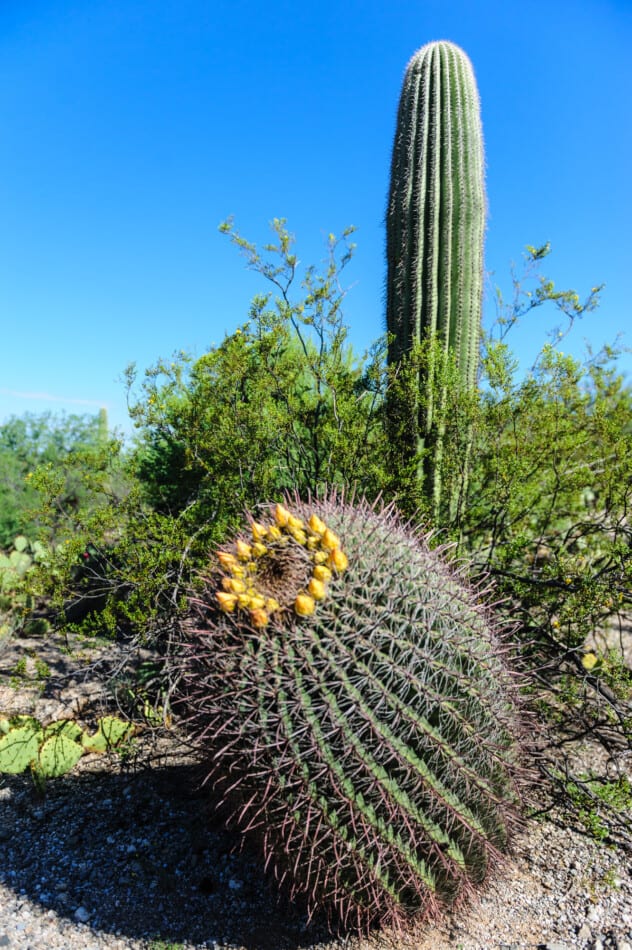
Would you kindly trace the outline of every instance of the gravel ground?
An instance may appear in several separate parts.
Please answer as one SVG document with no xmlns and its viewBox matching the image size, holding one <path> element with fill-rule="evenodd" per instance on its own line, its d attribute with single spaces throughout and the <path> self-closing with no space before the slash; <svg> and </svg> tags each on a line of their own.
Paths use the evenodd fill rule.
<svg viewBox="0 0 632 950">
<path fill-rule="evenodd" d="M 235 853 L 237 839 L 211 821 L 203 796 L 196 792 L 195 768 L 170 737 L 150 745 L 141 735 L 134 756 L 125 761 L 112 757 L 85 756 L 70 776 L 49 782 L 45 797 L 38 796 L 28 776 L 0 776 L 0 947 L 40 950 L 191 950 L 196 947 L 224 950 L 400 950 L 492 950 L 496 948 L 580 948 L 632 950 L 632 867 L 629 857 L 601 846 L 549 819 L 533 823 L 517 842 L 511 862 L 485 889 L 476 904 L 439 924 L 408 935 L 377 934 L 367 938 L 329 938 L 322 922 L 308 923 L 298 907 L 278 906 L 274 892 L 265 884 L 260 863 L 253 855 Z M 32 653 L 35 647 L 17 643 L 0 655 L 0 711 L 34 712 L 43 719 L 72 714 L 87 720 L 95 703 L 94 681 L 81 682 L 66 654 L 55 655 L 55 644 L 46 644 L 48 664 L 55 672 L 42 692 L 7 685 L 17 651 Z M 36 653 L 42 659 L 45 645 L 39 643 Z"/>
</svg>

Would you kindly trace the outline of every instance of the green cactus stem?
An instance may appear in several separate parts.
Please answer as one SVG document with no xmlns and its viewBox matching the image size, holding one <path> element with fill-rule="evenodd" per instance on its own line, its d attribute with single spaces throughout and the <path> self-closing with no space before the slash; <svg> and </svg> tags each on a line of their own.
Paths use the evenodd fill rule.
<svg viewBox="0 0 632 950">
<path fill-rule="evenodd" d="M 466 54 L 452 43 L 441 41 L 428 44 L 415 53 L 407 67 L 401 93 L 393 150 L 387 216 L 387 269 L 386 324 L 390 337 L 389 364 L 396 365 L 416 345 L 430 339 L 438 340 L 444 352 L 453 358 L 464 390 L 474 390 L 477 379 L 483 284 L 483 243 L 485 224 L 484 158 L 478 93 L 472 66 Z M 441 498 L 442 408 L 446 393 L 435 393 L 432 365 L 421 373 L 418 404 L 411 406 L 417 443 L 405 448 L 409 452 L 427 452 L 427 461 L 420 476 L 431 481 L 423 487 L 433 499 L 433 511 L 437 510 Z"/>
<path fill-rule="evenodd" d="M 389 508 L 377 509 L 364 502 L 353 505 L 333 497 L 306 505 L 297 500 L 278 506 L 213 558 L 190 607 L 179 710 L 208 776 L 217 806 L 261 849 L 264 860 L 291 898 L 303 896 L 311 913 L 321 911 L 343 927 L 364 930 L 373 925 L 404 925 L 420 917 L 435 916 L 470 893 L 499 864 L 518 818 L 519 724 L 513 679 L 506 669 L 501 641 L 475 591 Z"/>
</svg>

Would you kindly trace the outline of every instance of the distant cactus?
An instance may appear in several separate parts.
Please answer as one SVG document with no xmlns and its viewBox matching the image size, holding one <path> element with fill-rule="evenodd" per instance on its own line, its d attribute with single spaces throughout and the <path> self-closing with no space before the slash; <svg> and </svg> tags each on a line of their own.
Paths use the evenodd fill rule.
<svg viewBox="0 0 632 950">
<path fill-rule="evenodd" d="M 507 847 L 518 811 L 518 719 L 512 682 L 502 659 L 503 648 L 473 590 L 389 508 L 377 510 L 365 503 L 353 505 L 331 498 L 308 505 L 297 501 L 273 509 L 271 518 L 251 522 L 250 530 L 212 558 L 201 593 L 192 598 L 180 708 L 217 798 L 228 809 L 229 819 L 262 848 L 266 863 L 290 896 L 303 895 L 311 912 L 323 910 L 333 923 L 361 930 L 375 924 L 403 924 L 415 917 L 436 915 L 484 880 Z"/>
<path fill-rule="evenodd" d="M 106 408 L 100 408 L 98 415 L 97 429 L 98 433 L 98 441 L 101 446 L 107 445 L 109 433 L 108 416 Z"/>
<path fill-rule="evenodd" d="M 484 159 L 478 93 L 472 66 L 464 51 L 450 42 L 431 42 L 416 52 L 408 64 L 401 93 L 393 151 L 387 216 L 387 328 L 392 337 L 389 346 L 389 363 L 396 364 L 417 344 L 433 337 L 453 357 L 464 389 L 474 389 L 477 378 L 483 285 L 483 242 L 485 223 Z M 408 452 L 428 450 L 421 481 L 436 513 L 442 501 L 441 460 L 443 448 L 441 422 L 436 422 L 446 393 L 434 393 L 432 366 L 420 378 L 419 404 L 411 407 L 417 429 L 416 444 L 406 447 Z"/>
<path fill-rule="evenodd" d="M 26 576 L 35 564 L 43 562 L 48 554 L 45 545 L 38 541 L 29 541 L 24 535 L 19 535 L 14 539 L 11 549 L 6 552 L 0 552 L 0 636 L 8 635 L 21 628 L 35 634 L 46 632 L 49 624 L 44 619 L 30 616 L 30 612 L 33 606 L 33 599 L 25 582 Z"/>
<path fill-rule="evenodd" d="M 24 577 L 34 564 L 42 560 L 47 554 L 46 548 L 40 541 L 30 542 L 25 536 L 19 535 L 14 539 L 12 547 L 7 553 L 0 553 L 0 592 L 12 591 L 17 588 Z"/>
</svg>

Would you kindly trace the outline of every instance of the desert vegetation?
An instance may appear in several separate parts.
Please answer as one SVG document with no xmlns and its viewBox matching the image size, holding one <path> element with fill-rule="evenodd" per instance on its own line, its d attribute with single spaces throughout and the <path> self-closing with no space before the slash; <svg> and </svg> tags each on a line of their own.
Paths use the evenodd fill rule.
<svg viewBox="0 0 632 950">
<path fill-rule="evenodd" d="M 263 282 L 243 324 L 198 359 L 179 354 L 143 371 L 128 366 L 126 380 L 135 438 L 126 446 L 100 418 L 16 417 L 0 426 L 0 633 L 71 631 L 143 645 L 157 657 L 153 691 L 136 681 L 145 717 L 150 697 L 154 724 L 169 721 L 198 751 L 231 818 L 260 844 L 286 887 L 343 924 L 361 928 L 441 911 L 486 877 L 519 820 L 550 809 L 608 844 L 632 851 L 632 658 L 628 620 L 631 605 L 632 393 L 619 368 L 616 343 L 577 360 L 563 352 L 564 340 L 598 306 L 600 287 L 560 290 L 545 273 L 551 247 L 527 247 L 508 302 L 497 294 L 482 320 L 482 157 L 468 168 L 407 163 L 406 143 L 429 127 L 467 133 L 467 153 L 477 155 L 478 97 L 469 60 L 445 42 L 420 49 L 406 75 L 394 148 L 388 221 L 388 330 L 365 354 L 353 351 L 344 314 L 346 272 L 355 252 L 353 228 L 328 238 L 323 266 L 299 268 L 294 239 L 282 218 L 272 221 L 270 241 L 260 249 L 227 221 L 220 228 Z M 532 367 L 524 373 L 511 349 L 512 329 L 538 308 L 550 314 L 551 332 Z M 457 180 L 462 191 L 435 226 L 410 230 L 424 242 L 415 245 L 405 226 L 446 180 Z M 420 105 L 431 83 L 462 90 L 441 114 L 427 116 Z M 39 747 L 52 737 L 36 724 L 4 720 L 0 749 L 19 728 Z M 83 755 L 80 737 L 64 728 L 69 755 Z M 416 284 L 419 260 L 438 262 Z M 591 768 L 575 753 L 589 747 Z"/>
</svg>

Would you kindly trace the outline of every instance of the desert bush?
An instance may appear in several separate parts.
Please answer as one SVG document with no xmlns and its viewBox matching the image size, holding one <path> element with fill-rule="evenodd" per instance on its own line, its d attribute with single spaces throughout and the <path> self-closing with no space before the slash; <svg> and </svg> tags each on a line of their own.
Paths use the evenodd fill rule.
<svg viewBox="0 0 632 950">
<path fill-rule="evenodd" d="M 191 503 L 197 507 L 201 519 L 235 526 L 244 509 L 287 490 L 317 491 L 325 486 L 352 486 L 375 495 L 383 479 L 381 456 L 385 442 L 380 419 L 383 344 L 379 341 L 368 354 L 358 358 L 348 343 L 341 307 L 344 296 L 339 277 L 353 254 L 349 230 L 339 239 L 329 235 L 326 266 L 320 274 L 311 266 L 304 272 L 299 299 L 290 299 L 297 279 L 297 259 L 284 220 L 276 219 L 272 224 L 275 240 L 261 251 L 234 231 L 230 222 L 221 227 L 246 256 L 249 265 L 275 287 L 276 297 L 270 293 L 254 298 L 248 321 L 195 362 L 181 356 L 162 362 L 145 373 L 139 398 L 131 403 L 131 413 L 140 433 L 136 456 L 137 474 L 153 509 L 175 513 Z M 127 375 L 131 391 L 137 376 L 132 367 Z"/>
<path fill-rule="evenodd" d="M 61 521 L 65 514 L 74 518 L 87 501 L 87 494 L 83 487 L 82 475 L 88 467 L 93 467 L 110 438 L 107 431 L 107 419 L 104 410 L 95 416 L 81 415 L 27 414 L 10 418 L 0 426 L 0 548 L 7 548 L 19 533 L 35 540 L 42 526 L 38 513 L 44 497 L 51 505 L 56 507 Z M 45 469 L 56 477 L 55 494 L 51 495 L 49 485 L 41 496 L 34 474 L 38 469 Z M 47 522 L 48 534 L 46 541 L 54 541 L 55 522 L 48 518 Z"/>
</svg>

